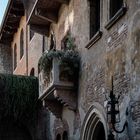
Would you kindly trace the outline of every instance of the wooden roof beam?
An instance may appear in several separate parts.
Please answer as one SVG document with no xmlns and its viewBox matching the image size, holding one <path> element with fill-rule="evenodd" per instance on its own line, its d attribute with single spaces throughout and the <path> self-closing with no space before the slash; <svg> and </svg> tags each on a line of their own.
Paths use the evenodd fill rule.
<svg viewBox="0 0 140 140">
<path fill-rule="evenodd" d="M 24 11 L 24 7 L 23 3 L 19 3 L 15 2 L 13 4 L 13 8 L 17 8 L 18 6 L 19 9 L 23 9 Z"/>
<path fill-rule="evenodd" d="M 5 27 L 4 30 L 6 31 L 13 32 L 17 32 L 17 28 L 13 28 Z"/>
<path fill-rule="evenodd" d="M 41 34 L 49 36 L 49 26 L 45 26 L 33 24 L 30 24 L 30 26 L 31 30 L 32 30 L 40 34 Z"/>
<path fill-rule="evenodd" d="M 4 29 L 3 32 L 8 35 L 11 35 L 15 33 L 13 29 L 13 31 L 9 31 Z"/>
<path fill-rule="evenodd" d="M 18 28 L 14 26 L 16 25 L 7 25 L 6 23 L 5 28 L 13 29 L 17 29 Z"/>
<path fill-rule="evenodd" d="M 0 40 L 0 43 L 7 45 L 11 45 L 9 44 L 13 41 L 12 37 L 11 39 L 6 39 Z"/>
<path fill-rule="evenodd" d="M 52 12 L 48 12 L 41 9 L 36 9 L 35 11 L 35 15 L 44 20 L 46 20 L 52 23 L 57 23 L 58 21 L 58 16 Z"/>
<path fill-rule="evenodd" d="M 7 21 L 6 26 L 12 27 L 13 29 L 13 25 L 16 29 L 19 25 L 19 22 L 15 22 L 8 20 L 8 23 Z"/>
<path fill-rule="evenodd" d="M 69 0 L 54 0 L 56 1 L 63 4 L 69 4 Z"/>
<path fill-rule="evenodd" d="M 16 17 L 19 16 L 24 16 L 24 11 L 17 11 L 11 10 L 10 13 L 11 15 L 15 15 Z"/>
<path fill-rule="evenodd" d="M 24 10 L 18 7 L 13 7 L 12 6 L 11 11 L 24 11 Z"/>
</svg>

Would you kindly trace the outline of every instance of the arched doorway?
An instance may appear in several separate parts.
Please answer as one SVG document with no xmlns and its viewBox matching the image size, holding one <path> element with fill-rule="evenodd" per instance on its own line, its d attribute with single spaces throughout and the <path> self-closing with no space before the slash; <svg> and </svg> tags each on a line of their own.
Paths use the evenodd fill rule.
<svg viewBox="0 0 140 140">
<path fill-rule="evenodd" d="M 104 113 L 99 112 L 95 106 L 91 106 L 91 107 L 87 113 L 84 120 L 81 133 L 81 140 L 107 140 L 107 129 L 105 120 L 104 115 Z M 101 109 L 100 106 L 99 108 Z"/>
</svg>

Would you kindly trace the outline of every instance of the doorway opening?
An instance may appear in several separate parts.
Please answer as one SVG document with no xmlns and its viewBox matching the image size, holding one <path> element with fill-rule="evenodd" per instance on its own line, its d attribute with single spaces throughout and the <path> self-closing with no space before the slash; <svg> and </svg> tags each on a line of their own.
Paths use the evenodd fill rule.
<svg viewBox="0 0 140 140">
<path fill-rule="evenodd" d="M 91 112 L 93 113 L 91 114 L 86 118 L 85 116 L 85 120 L 83 124 L 83 129 L 82 131 L 84 132 L 81 132 L 81 140 L 106 140 L 106 134 L 104 125 L 101 118 L 94 112 L 95 113 Z"/>
</svg>

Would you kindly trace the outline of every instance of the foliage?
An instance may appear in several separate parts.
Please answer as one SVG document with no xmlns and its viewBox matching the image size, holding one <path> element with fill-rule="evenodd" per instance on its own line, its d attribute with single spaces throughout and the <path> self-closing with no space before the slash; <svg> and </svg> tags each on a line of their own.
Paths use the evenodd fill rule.
<svg viewBox="0 0 140 140">
<path fill-rule="evenodd" d="M 63 73 L 68 73 L 66 74 L 70 76 L 74 75 L 75 72 L 78 72 L 79 64 L 79 56 L 78 52 L 77 52 L 74 50 L 76 46 L 74 43 L 74 39 L 71 36 L 69 32 L 65 39 L 65 48 L 66 46 L 65 50 L 50 50 L 45 52 L 40 59 L 39 62 L 38 67 L 39 65 L 39 69 L 40 71 L 44 70 L 43 71 L 46 75 L 49 81 L 50 73 L 50 72 L 52 68 L 52 62 L 54 58 L 58 60 L 58 62 L 60 65 L 60 69 L 61 73 L 63 70 Z"/>
<path fill-rule="evenodd" d="M 33 77 L 25 76 L 20 76 L 12 75 L 0 74 L 0 119 L 4 118 L 2 117 L 6 117 L 10 116 L 10 117 L 15 119 L 16 120 L 24 121 L 28 121 L 34 119 L 36 108 L 38 96 L 38 82 L 37 78 Z"/>
<path fill-rule="evenodd" d="M 74 43 L 74 38 L 72 38 L 70 33 L 68 33 L 65 40 L 66 40 L 65 45 L 67 46 L 65 46 L 67 50 L 73 50 L 77 47 L 76 46 Z"/>
</svg>

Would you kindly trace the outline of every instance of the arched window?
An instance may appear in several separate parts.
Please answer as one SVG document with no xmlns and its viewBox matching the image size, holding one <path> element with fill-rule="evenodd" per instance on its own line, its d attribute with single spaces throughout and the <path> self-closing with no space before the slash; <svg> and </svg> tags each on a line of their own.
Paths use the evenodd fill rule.
<svg viewBox="0 0 140 140">
<path fill-rule="evenodd" d="M 61 140 L 61 135 L 59 133 L 56 138 L 56 140 Z"/>
<path fill-rule="evenodd" d="M 20 59 L 21 59 L 24 53 L 24 33 L 22 28 L 20 36 Z"/>
<path fill-rule="evenodd" d="M 63 136 L 63 140 L 68 140 L 68 133 L 65 131 L 64 130 Z"/>
<path fill-rule="evenodd" d="M 30 72 L 30 76 L 34 76 L 35 75 L 34 71 L 35 73 L 35 69 L 33 67 Z"/>
<path fill-rule="evenodd" d="M 13 58 L 14 62 L 13 61 L 14 69 L 15 70 L 17 66 L 17 45 L 15 43 L 14 50 L 13 54 L 14 54 Z"/>
</svg>

